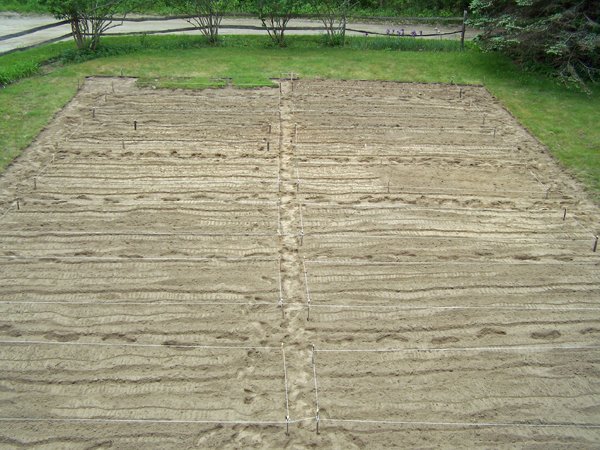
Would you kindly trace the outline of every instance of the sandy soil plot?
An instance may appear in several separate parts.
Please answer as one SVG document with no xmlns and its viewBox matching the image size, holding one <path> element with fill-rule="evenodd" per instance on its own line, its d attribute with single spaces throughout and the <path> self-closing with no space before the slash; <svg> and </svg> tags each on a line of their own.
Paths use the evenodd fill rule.
<svg viewBox="0 0 600 450">
<path fill-rule="evenodd" d="M 600 441 L 600 261 L 592 249 L 600 211 L 524 129 L 481 87 L 389 83 L 282 80 L 279 89 L 182 91 L 140 90 L 131 79 L 93 78 L 0 180 L 0 274 L 0 442 L 3 446 L 188 448 L 195 447 L 371 447 L 507 445 L 597 447 Z"/>
</svg>

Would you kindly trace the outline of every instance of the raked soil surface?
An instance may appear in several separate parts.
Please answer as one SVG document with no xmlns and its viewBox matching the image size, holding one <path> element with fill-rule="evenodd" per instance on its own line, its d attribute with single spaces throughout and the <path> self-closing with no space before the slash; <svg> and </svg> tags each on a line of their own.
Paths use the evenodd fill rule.
<svg viewBox="0 0 600 450">
<path fill-rule="evenodd" d="M 0 445 L 4 448 L 292 448 L 471 447 L 598 448 L 600 440 L 600 253 L 592 251 L 599 226 L 600 211 L 536 140 L 482 87 L 353 81 L 281 80 L 278 87 L 249 90 L 229 88 L 197 91 L 141 89 L 129 78 L 88 78 L 78 94 L 0 178 Z"/>
</svg>

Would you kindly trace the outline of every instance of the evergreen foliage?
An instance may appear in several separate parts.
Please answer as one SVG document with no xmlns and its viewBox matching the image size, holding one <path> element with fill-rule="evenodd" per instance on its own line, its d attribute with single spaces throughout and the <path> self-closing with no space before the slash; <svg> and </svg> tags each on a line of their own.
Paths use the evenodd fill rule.
<svg viewBox="0 0 600 450">
<path fill-rule="evenodd" d="M 478 41 L 484 50 L 498 50 L 508 55 L 517 62 L 523 65 L 534 63 L 549 66 L 565 82 L 577 84 L 584 87 L 586 82 L 597 80 L 600 73 L 600 1 L 594 0 L 472 0 L 471 9 L 474 16 L 470 24 L 482 30 L 482 34 L 478 37 Z"/>
</svg>

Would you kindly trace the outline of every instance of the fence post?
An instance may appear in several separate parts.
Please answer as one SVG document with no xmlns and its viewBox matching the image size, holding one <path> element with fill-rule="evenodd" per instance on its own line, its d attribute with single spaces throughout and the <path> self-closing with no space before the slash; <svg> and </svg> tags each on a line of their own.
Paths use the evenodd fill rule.
<svg viewBox="0 0 600 450">
<path fill-rule="evenodd" d="M 465 8 L 463 15 L 463 19 L 461 31 L 461 51 L 464 51 L 464 45 L 466 28 L 467 12 L 467 11 Z"/>
</svg>

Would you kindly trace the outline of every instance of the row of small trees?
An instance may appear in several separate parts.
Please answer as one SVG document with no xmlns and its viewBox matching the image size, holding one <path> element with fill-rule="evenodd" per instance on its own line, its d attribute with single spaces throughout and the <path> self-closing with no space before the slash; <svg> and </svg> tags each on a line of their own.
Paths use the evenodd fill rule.
<svg viewBox="0 0 600 450">
<path fill-rule="evenodd" d="M 552 67 L 557 75 L 564 80 L 582 85 L 588 81 L 600 79 L 600 0 L 470 0 L 471 24 L 483 32 L 478 39 L 483 49 L 503 52 L 518 62 L 542 64 Z M 74 39 L 79 49 L 96 50 L 102 35 L 119 24 L 115 19 L 135 10 L 147 10 L 158 1 L 175 8 L 212 43 L 217 43 L 219 36 L 219 30 L 224 13 L 235 9 L 243 3 L 253 2 L 253 7 L 264 28 L 275 43 L 280 46 L 285 45 L 285 33 L 290 20 L 307 1 L 323 23 L 326 33 L 327 42 L 332 45 L 344 45 L 347 18 L 356 5 L 362 5 L 365 0 L 40 0 L 56 17 L 70 22 Z"/>
<path fill-rule="evenodd" d="M 74 40 L 79 50 L 97 50 L 101 36 L 111 29 L 121 24 L 116 18 L 121 18 L 134 11 L 146 9 L 150 0 L 42 0 L 43 4 L 58 18 L 70 22 Z M 235 8 L 235 0 L 169 0 L 170 6 L 174 7 L 183 15 L 188 16 L 187 21 L 199 30 L 211 44 L 217 43 L 219 36 L 219 30 L 224 13 Z M 258 17 L 271 39 L 279 46 L 285 46 L 285 32 L 291 19 L 297 12 L 299 7 L 303 4 L 302 0 L 254 0 Z M 343 44 L 345 37 L 347 18 L 355 4 L 354 0 L 311 0 L 315 11 L 324 25 L 328 42 L 332 45 Z"/>
</svg>

